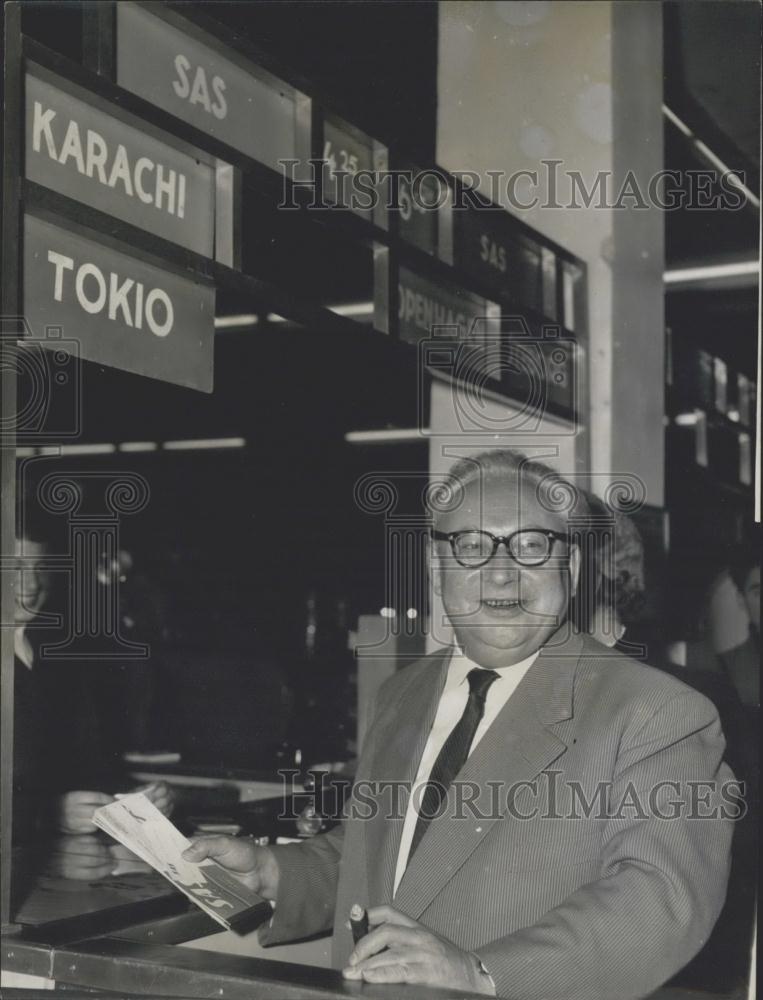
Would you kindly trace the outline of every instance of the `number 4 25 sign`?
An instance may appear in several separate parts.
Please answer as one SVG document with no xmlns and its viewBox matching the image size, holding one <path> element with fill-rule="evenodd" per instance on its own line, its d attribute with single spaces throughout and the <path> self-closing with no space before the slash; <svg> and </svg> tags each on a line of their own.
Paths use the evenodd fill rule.
<svg viewBox="0 0 763 1000">
<path fill-rule="evenodd" d="M 371 219 L 376 201 L 376 167 L 386 167 L 386 155 L 384 164 L 374 164 L 374 141 L 347 126 L 341 125 L 330 119 L 324 121 L 323 141 L 323 159 L 325 163 L 323 185 L 325 201 L 351 209 L 366 219 Z"/>
</svg>

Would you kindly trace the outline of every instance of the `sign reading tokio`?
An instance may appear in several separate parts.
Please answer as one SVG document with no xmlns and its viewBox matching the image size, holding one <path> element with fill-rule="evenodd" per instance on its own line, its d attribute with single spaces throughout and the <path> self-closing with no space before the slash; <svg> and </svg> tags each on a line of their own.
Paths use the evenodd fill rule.
<svg viewBox="0 0 763 1000">
<path fill-rule="evenodd" d="M 214 253 L 215 178 L 213 168 L 171 145 L 75 96 L 67 90 L 34 75 L 26 74 L 26 176 L 33 181 L 208 257 Z"/>
<path fill-rule="evenodd" d="M 142 375 L 205 391 L 212 392 L 215 289 L 155 266 L 131 255 L 28 214 L 24 222 L 24 314 L 32 330 L 32 338 L 52 350 L 62 350 L 62 341 L 51 333 L 51 327 L 62 332 L 65 339 L 78 341 L 80 358 Z"/>
</svg>

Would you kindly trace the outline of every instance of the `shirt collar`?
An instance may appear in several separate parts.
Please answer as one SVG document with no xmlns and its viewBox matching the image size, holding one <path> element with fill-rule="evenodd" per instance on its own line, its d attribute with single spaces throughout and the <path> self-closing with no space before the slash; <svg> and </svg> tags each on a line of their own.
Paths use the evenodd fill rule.
<svg viewBox="0 0 763 1000">
<path fill-rule="evenodd" d="M 454 688 L 465 682 L 468 674 L 472 669 L 485 669 L 465 655 L 460 646 L 454 645 L 452 651 L 445 688 L 450 689 Z M 523 672 L 529 668 L 539 655 L 539 649 L 521 661 L 506 667 L 497 670 L 500 679 L 516 672 Z"/>
<path fill-rule="evenodd" d="M 14 633 L 14 654 L 27 669 L 33 670 L 33 653 L 31 644 L 25 630 L 24 626 L 16 626 Z"/>
</svg>

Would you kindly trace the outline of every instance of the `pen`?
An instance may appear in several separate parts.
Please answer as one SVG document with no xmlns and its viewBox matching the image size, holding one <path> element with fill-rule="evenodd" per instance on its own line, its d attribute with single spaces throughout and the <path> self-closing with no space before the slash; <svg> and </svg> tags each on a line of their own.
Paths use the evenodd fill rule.
<svg viewBox="0 0 763 1000">
<path fill-rule="evenodd" d="M 354 944 L 357 944 L 360 939 L 369 933 L 369 928 L 368 915 L 366 910 L 358 904 L 354 904 L 351 909 L 350 914 L 350 922 Z"/>
</svg>

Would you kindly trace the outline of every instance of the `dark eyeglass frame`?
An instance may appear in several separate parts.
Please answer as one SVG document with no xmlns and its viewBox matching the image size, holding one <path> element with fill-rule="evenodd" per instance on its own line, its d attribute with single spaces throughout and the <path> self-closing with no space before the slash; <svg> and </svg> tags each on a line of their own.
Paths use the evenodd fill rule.
<svg viewBox="0 0 763 1000">
<path fill-rule="evenodd" d="M 507 553 L 517 564 L 525 568 L 535 568 L 545 564 L 552 556 L 554 542 L 559 541 L 569 542 L 569 535 L 548 529 L 532 528 L 524 528 L 503 536 L 497 536 L 487 531 L 479 529 L 471 529 L 445 533 L 433 529 L 431 535 L 435 540 L 448 541 L 454 558 L 462 567 L 471 569 L 480 568 L 492 560 L 501 544 L 505 546 Z M 517 536 L 530 532 L 543 535 L 552 540 L 548 552 L 540 561 L 525 562 L 512 553 L 510 543 Z M 492 550 L 488 556 L 480 562 L 463 562 L 456 553 L 456 542 L 459 536 L 478 534 L 490 539 L 492 543 Z"/>
</svg>

